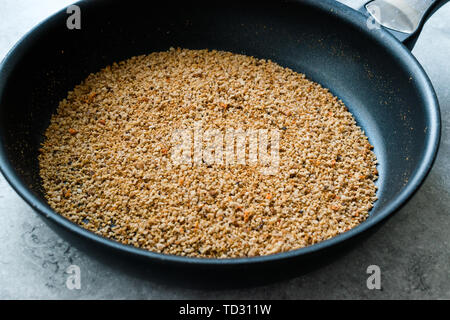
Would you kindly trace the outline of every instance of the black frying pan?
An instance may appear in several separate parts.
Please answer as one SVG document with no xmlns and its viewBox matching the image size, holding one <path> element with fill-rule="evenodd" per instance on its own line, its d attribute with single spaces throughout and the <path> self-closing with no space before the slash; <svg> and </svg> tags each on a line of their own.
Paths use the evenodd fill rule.
<svg viewBox="0 0 450 320">
<path fill-rule="evenodd" d="M 5 177 L 22 198 L 52 226 L 61 231 L 69 231 L 78 241 L 150 262 L 169 265 L 217 270 L 225 268 L 278 265 L 283 262 L 305 261 L 372 228 L 401 207 L 422 184 L 432 165 L 438 149 L 440 134 L 440 117 L 438 103 L 434 90 L 425 72 L 407 48 L 386 30 L 368 27 L 367 16 L 332 0 L 320 1 L 267 2 L 223 1 L 171 3 L 165 7 L 149 2 L 122 1 L 89 1 L 77 3 L 81 9 L 81 30 L 68 30 L 66 26 L 67 12 L 62 11 L 43 22 L 22 39 L 10 52 L 0 66 L 0 168 Z M 378 199 L 369 219 L 354 229 L 327 241 L 290 252 L 261 257 L 230 259 L 200 259 L 159 254 L 123 245 L 96 235 L 76 225 L 54 212 L 45 201 L 38 172 L 38 149 L 51 115 L 70 89 L 82 81 L 88 74 L 114 62 L 133 56 L 167 49 L 172 46 L 194 49 L 205 48 L 223 50 L 269 59 L 300 72 L 326 87 L 343 100 L 367 134 L 379 161 Z M 403 36 L 403 40 L 413 43 L 415 38 Z"/>
</svg>

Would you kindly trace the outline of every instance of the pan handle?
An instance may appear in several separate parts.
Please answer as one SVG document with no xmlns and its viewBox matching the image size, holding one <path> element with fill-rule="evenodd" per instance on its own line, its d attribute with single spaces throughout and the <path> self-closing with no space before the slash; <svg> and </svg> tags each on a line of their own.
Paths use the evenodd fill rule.
<svg viewBox="0 0 450 320">
<path fill-rule="evenodd" d="M 384 27 L 411 50 L 414 46 L 416 42 L 424 24 L 432 14 L 449 0 L 372 0 L 364 5 L 360 10 L 366 15 L 371 17 L 375 22 Z"/>
</svg>

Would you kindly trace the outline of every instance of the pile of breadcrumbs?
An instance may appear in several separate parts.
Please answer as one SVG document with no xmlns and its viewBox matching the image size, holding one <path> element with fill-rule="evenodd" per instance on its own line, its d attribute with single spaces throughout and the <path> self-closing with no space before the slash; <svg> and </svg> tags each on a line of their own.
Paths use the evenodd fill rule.
<svg viewBox="0 0 450 320">
<path fill-rule="evenodd" d="M 55 211 L 87 229 L 116 241 L 157 252 L 187 256 L 223 258 L 266 255 L 300 248 L 331 238 L 356 226 L 366 219 L 376 197 L 377 162 L 370 143 L 343 103 L 318 84 L 306 79 L 304 75 L 282 67 L 271 61 L 227 52 L 202 50 L 169 49 L 171 50 L 132 58 L 105 68 L 74 88 L 60 104 L 45 134 L 46 138 L 40 150 L 40 173 L 48 202 Z M 256 165 L 174 165 L 171 155 L 173 129 L 190 128 L 200 121 L 204 130 L 214 128 L 224 131 L 229 128 L 280 130 L 279 171 L 273 175 L 264 175 Z"/>
</svg>

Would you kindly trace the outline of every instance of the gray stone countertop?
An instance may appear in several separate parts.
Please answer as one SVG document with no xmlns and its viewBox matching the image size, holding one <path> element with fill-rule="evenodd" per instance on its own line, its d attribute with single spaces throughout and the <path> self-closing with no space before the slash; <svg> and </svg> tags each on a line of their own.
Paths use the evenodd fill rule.
<svg viewBox="0 0 450 320">
<path fill-rule="evenodd" d="M 374 234 L 347 253 L 324 267 L 296 278 L 259 287 L 242 289 L 210 290 L 190 289 L 154 282 L 139 275 L 118 269 L 80 251 L 63 240 L 45 225 L 38 216 L 12 189 L 0 174 L 0 299 L 219 299 L 223 298 L 288 299 L 343 299 L 361 298 L 366 299 L 395 298 L 421 299 L 450 298 L 450 100 L 450 4 L 446 4 L 428 21 L 413 52 L 430 77 L 439 98 L 442 112 L 442 140 L 439 155 L 430 175 L 424 185 L 408 204 Z M 41 20 L 72 2 L 68 0 L 0 0 L 0 60 L 19 38 Z M 368 290 L 366 283 L 368 265 L 378 265 L 381 269 L 383 290 Z M 69 290 L 66 286 L 66 268 L 74 263 L 81 269 L 81 290 Z M 341 0 L 356 7 L 358 1 Z"/>
</svg>

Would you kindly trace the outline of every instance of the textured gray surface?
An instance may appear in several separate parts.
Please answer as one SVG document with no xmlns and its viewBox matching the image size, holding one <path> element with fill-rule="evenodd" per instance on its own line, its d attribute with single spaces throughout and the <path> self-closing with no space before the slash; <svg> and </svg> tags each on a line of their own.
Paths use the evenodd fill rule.
<svg viewBox="0 0 450 320">
<path fill-rule="evenodd" d="M 445 298 L 450 299 L 450 165 L 448 161 L 450 154 L 450 61 L 450 3 L 442 8 L 426 25 L 413 53 L 424 67 L 433 82 L 441 104 L 443 123 L 442 141 L 439 156 L 426 183 L 410 202 L 371 237 L 346 254 L 325 267 L 297 278 L 261 287 L 235 290 L 206 291 L 159 284 L 131 273 L 120 271 L 80 251 L 61 239 L 43 223 L 33 211 L 20 199 L 0 175 L 0 299 L 34 298 L 51 299 L 108 299 L 237 298 L 299 299 L 308 298 L 328 299 L 345 298 Z M 0 0 L 0 58 L 2 58 L 17 40 L 34 25 L 58 9 L 72 1 L 66 0 Z M 373 263 L 381 267 L 383 291 L 371 291 L 366 288 L 366 268 Z M 73 263 L 81 268 L 81 289 L 72 291 L 66 288 L 66 268 Z M 348 4 L 355 4 L 362 1 L 342 0 Z"/>
</svg>

